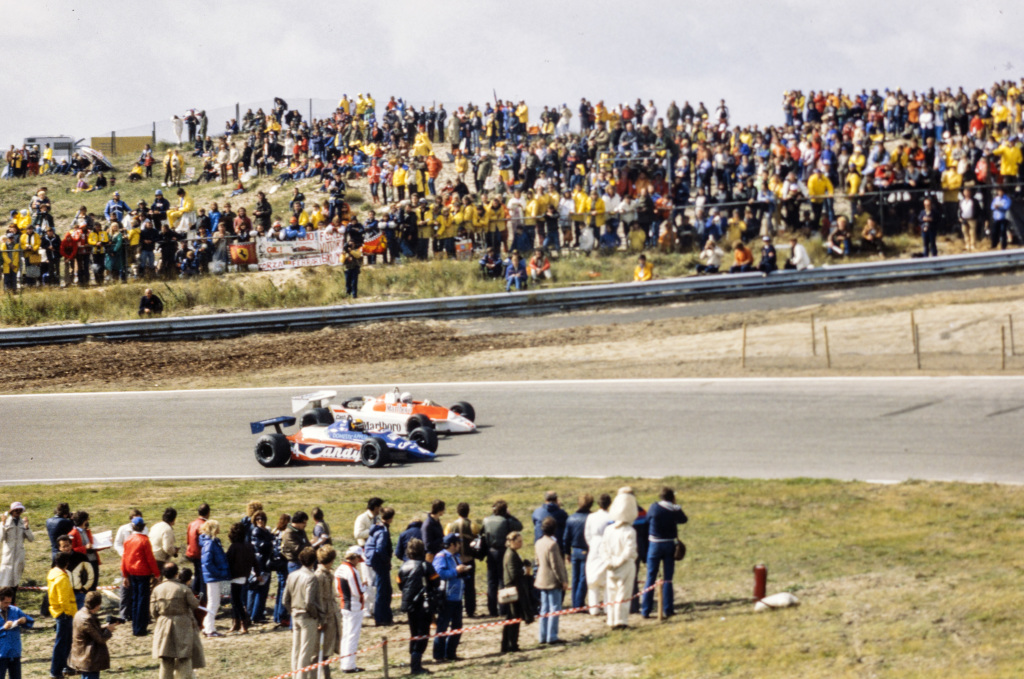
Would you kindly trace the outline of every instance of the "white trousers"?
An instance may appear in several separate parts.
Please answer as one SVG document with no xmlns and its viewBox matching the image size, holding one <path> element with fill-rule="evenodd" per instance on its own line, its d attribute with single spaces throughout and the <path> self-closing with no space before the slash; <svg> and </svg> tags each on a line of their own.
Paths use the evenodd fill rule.
<svg viewBox="0 0 1024 679">
<path fill-rule="evenodd" d="M 602 614 L 602 609 L 597 606 L 606 600 L 606 588 L 601 585 L 588 585 L 587 594 L 587 605 L 590 606 L 588 611 L 590 615 L 596 616 Z"/>
<path fill-rule="evenodd" d="M 204 624 L 203 631 L 207 634 L 213 634 L 216 630 L 215 621 L 216 615 L 219 609 L 222 592 L 222 582 L 206 582 L 207 600 L 207 613 L 204 619 Z"/>
<path fill-rule="evenodd" d="M 343 671 L 355 669 L 357 665 L 357 657 L 354 655 L 358 648 L 364 614 L 364 610 L 353 611 L 342 609 L 342 627 L 341 644 L 338 655 L 343 656 L 340 662 L 340 667 Z"/>
<path fill-rule="evenodd" d="M 367 606 L 371 607 L 376 598 L 376 588 L 373 583 L 374 582 L 373 571 L 369 568 L 365 562 L 360 562 L 359 567 L 359 574 L 360 580 L 364 587 L 364 595 L 363 599 Z"/>
<path fill-rule="evenodd" d="M 615 571 L 609 571 L 607 578 L 607 601 L 614 602 L 623 602 L 607 606 L 607 624 L 613 627 L 619 625 L 627 625 L 630 605 L 629 597 L 631 597 L 636 574 L 636 565 L 631 561 Z"/>
</svg>

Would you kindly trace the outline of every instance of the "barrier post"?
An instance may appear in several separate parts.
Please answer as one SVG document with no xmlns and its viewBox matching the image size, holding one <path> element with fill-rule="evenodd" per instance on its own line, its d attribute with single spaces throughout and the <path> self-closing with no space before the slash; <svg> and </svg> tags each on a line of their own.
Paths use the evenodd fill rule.
<svg viewBox="0 0 1024 679">
<path fill-rule="evenodd" d="M 1001 325 L 1001 369 L 1005 371 L 1006 365 L 1006 327 Z"/>
<path fill-rule="evenodd" d="M 921 370 L 921 356 L 920 347 L 919 326 L 915 324 L 913 328 L 914 343 L 917 367 L 918 370 Z"/>
<path fill-rule="evenodd" d="M 1012 314 L 1009 314 L 1008 317 L 1009 332 L 1010 350 L 1010 357 L 1015 356 L 1015 349 L 1014 332 L 1013 325 Z"/>
<path fill-rule="evenodd" d="M 816 357 L 817 355 L 816 343 L 815 320 L 814 314 L 811 314 L 811 329 L 812 351 L 812 355 Z"/>
<path fill-rule="evenodd" d="M 382 653 L 383 655 L 383 673 L 384 679 L 389 679 L 388 647 L 388 638 L 386 635 L 383 639 Z"/>
<path fill-rule="evenodd" d="M 747 325 L 744 321 L 742 328 L 742 346 L 741 367 L 746 368 L 746 358 L 747 336 Z"/>
<path fill-rule="evenodd" d="M 660 582 L 656 582 L 655 596 L 657 608 L 657 618 L 660 624 L 664 619 L 663 605 L 664 587 Z"/>
<path fill-rule="evenodd" d="M 910 313 L 910 323 L 911 335 L 913 350 L 916 354 L 917 348 L 917 337 L 915 328 L 916 328 L 914 313 L 912 310 Z"/>
<path fill-rule="evenodd" d="M 827 328 L 827 324 L 823 327 L 825 346 L 827 362 L 827 366 L 830 370 L 832 366 L 830 350 L 829 337 Z"/>
</svg>

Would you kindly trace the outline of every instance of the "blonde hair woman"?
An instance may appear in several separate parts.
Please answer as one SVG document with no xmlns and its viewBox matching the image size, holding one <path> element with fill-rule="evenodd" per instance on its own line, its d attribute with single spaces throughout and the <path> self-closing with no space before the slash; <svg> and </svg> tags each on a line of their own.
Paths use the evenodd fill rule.
<svg viewBox="0 0 1024 679">
<path fill-rule="evenodd" d="M 218 521 L 211 519 L 205 522 L 199 530 L 199 543 L 201 550 L 201 566 L 203 578 L 206 585 L 206 605 L 207 611 L 203 627 L 204 635 L 208 638 L 225 636 L 216 631 L 215 620 L 219 607 L 223 583 L 230 581 L 230 571 L 227 558 L 218 535 L 220 530 Z"/>
</svg>

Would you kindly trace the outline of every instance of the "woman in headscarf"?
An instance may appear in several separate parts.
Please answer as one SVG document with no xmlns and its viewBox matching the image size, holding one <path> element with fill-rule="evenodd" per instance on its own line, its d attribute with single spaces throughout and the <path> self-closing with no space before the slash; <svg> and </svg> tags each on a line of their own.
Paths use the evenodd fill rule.
<svg viewBox="0 0 1024 679">
<path fill-rule="evenodd" d="M 624 487 L 619 490 L 609 509 L 609 519 L 611 523 L 604 531 L 600 544 L 600 548 L 603 559 L 607 565 L 607 581 L 606 600 L 610 602 L 619 602 L 607 606 L 607 624 L 614 629 L 623 629 L 627 627 L 630 603 L 629 599 L 632 593 L 636 576 L 637 538 L 633 523 L 638 515 L 638 506 L 632 488 Z"/>
</svg>

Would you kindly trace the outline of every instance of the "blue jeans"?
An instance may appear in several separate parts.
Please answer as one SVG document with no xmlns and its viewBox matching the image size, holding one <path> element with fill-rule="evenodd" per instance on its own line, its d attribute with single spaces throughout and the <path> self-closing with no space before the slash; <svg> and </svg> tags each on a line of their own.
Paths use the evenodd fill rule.
<svg viewBox="0 0 1024 679">
<path fill-rule="evenodd" d="M 928 230 L 922 232 L 923 250 L 923 256 L 927 257 L 931 256 L 936 257 L 938 253 L 937 252 L 935 227 L 933 226 Z"/>
<path fill-rule="evenodd" d="M 135 576 L 129 575 L 131 591 L 132 631 L 134 636 L 145 636 L 150 619 L 150 587 L 151 581 L 150 576 Z"/>
<path fill-rule="evenodd" d="M 376 590 L 376 597 L 373 607 L 373 617 L 377 626 L 393 624 L 393 613 L 391 608 L 392 588 L 390 576 L 390 571 L 376 571 L 375 569 L 373 583 Z"/>
<path fill-rule="evenodd" d="M 100 675 L 100 672 L 81 672 L 81 679 L 99 679 Z"/>
<path fill-rule="evenodd" d="M 506 292 L 510 291 L 513 286 L 517 290 L 522 290 L 526 288 L 526 282 L 522 279 L 517 276 L 511 276 L 506 279 Z"/>
<path fill-rule="evenodd" d="M 539 590 L 540 596 L 540 615 L 560 611 L 563 594 L 562 589 L 554 589 L 552 590 Z M 559 617 L 539 617 L 539 639 L 540 643 L 549 643 L 558 640 L 558 631 Z"/>
<path fill-rule="evenodd" d="M 271 579 L 268 578 L 267 582 L 262 585 L 251 583 L 248 590 L 246 606 L 249 612 L 250 620 L 255 623 L 265 622 L 265 609 L 271 583 Z"/>
<path fill-rule="evenodd" d="M 67 662 L 71 647 L 72 639 L 72 616 L 65 614 L 61 614 L 56 620 L 56 632 L 53 649 L 50 671 L 50 676 L 55 677 L 62 677 L 64 670 L 67 666 Z"/>
<path fill-rule="evenodd" d="M 649 543 L 646 562 L 647 574 L 645 589 L 651 587 L 658 578 L 660 564 L 664 566 L 663 603 L 662 608 L 666 616 L 673 616 L 673 588 L 672 581 L 674 574 L 675 560 L 674 562 L 675 545 L 674 541 L 662 542 L 653 542 Z M 645 618 L 651 614 L 654 600 L 654 591 L 650 590 L 643 595 L 641 614 Z"/>
<path fill-rule="evenodd" d="M 278 586 L 273 618 L 275 623 L 279 623 L 289 618 L 289 614 L 285 609 L 283 603 L 283 598 L 288 574 L 294 570 L 290 562 L 288 565 L 288 573 L 277 572 L 277 578 Z"/>
<path fill-rule="evenodd" d="M 439 609 L 436 626 L 437 634 L 447 631 L 461 628 L 463 619 L 462 610 L 462 603 L 461 599 L 454 601 L 447 600 L 443 601 Z M 435 637 L 433 647 L 433 656 L 435 660 L 452 659 L 456 657 L 461 635 L 453 635 L 445 637 Z"/>
<path fill-rule="evenodd" d="M 586 564 L 587 554 L 585 550 L 578 548 L 572 548 L 571 552 L 572 574 L 572 608 L 580 608 L 586 604 L 587 584 L 585 568 Z"/>
</svg>

